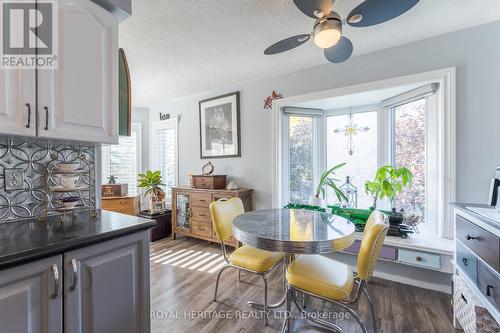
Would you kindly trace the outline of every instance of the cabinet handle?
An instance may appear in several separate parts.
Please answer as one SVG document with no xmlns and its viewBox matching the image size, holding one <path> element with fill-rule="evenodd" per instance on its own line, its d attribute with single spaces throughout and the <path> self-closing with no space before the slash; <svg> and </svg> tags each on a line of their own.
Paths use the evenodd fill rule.
<svg viewBox="0 0 500 333">
<path fill-rule="evenodd" d="M 200 213 L 197 215 L 204 217 L 206 217 L 206 214 L 202 213 Z"/>
<path fill-rule="evenodd" d="M 30 128 L 31 118 L 31 107 L 30 103 L 26 103 L 27 111 L 28 118 L 27 121 L 26 128 Z"/>
<path fill-rule="evenodd" d="M 76 259 L 72 258 L 70 261 L 72 267 L 73 273 L 73 279 L 72 284 L 70 287 L 70 291 L 74 291 L 76 289 L 78 280 L 78 267 Z"/>
<path fill-rule="evenodd" d="M 52 299 L 54 299 L 58 297 L 59 291 L 59 275 L 58 268 L 56 264 L 53 264 L 51 267 L 52 272 L 54 277 L 54 292 L 51 296 Z"/>
<path fill-rule="evenodd" d="M 191 208 L 188 208 L 187 215 L 189 217 L 193 216 L 192 215 L 192 211 Z"/>
<path fill-rule="evenodd" d="M 467 235 L 466 238 L 466 240 L 473 240 L 477 238 L 469 235 Z"/>
<path fill-rule="evenodd" d="M 493 296 L 492 295 L 492 291 L 491 293 L 492 290 L 494 294 L 494 287 L 491 285 L 487 285 L 486 291 L 486 295 L 489 297 Z"/>
<path fill-rule="evenodd" d="M 46 114 L 45 125 L 44 129 L 47 130 L 48 130 L 49 116 L 49 110 L 47 106 L 44 106 L 43 109 L 45 110 Z"/>
<path fill-rule="evenodd" d="M 468 303 L 468 302 L 465 296 L 461 293 L 461 297 L 466 304 Z"/>
</svg>

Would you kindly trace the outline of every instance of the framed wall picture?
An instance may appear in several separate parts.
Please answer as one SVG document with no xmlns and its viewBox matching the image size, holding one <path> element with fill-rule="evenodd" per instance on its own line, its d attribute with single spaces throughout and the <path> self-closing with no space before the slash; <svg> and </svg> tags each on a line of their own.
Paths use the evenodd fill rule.
<svg viewBox="0 0 500 333">
<path fill-rule="evenodd" d="M 240 114 L 239 105 L 239 91 L 228 94 L 208 99 L 199 102 L 200 136 L 200 158 L 207 158 L 241 157 L 240 132 L 240 122 L 239 118 Z"/>
</svg>

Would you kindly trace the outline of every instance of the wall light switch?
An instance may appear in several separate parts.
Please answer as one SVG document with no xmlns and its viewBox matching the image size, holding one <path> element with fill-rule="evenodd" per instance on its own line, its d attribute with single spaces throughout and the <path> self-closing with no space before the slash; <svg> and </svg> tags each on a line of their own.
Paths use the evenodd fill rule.
<svg viewBox="0 0 500 333">
<path fill-rule="evenodd" d="M 4 172 L 4 182 L 5 190 L 9 191 L 14 190 L 18 190 L 23 189 L 24 185 L 24 174 L 23 169 L 5 169 Z"/>
</svg>

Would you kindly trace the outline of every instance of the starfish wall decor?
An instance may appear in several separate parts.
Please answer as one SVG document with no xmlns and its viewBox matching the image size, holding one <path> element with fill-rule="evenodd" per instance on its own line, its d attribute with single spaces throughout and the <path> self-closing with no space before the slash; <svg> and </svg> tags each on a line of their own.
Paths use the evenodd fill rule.
<svg viewBox="0 0 500 333">
<path fill-rule="evenodd" d="M 333 131 L 335 134 L 339 134 L 343 133 L 348 139 L 347 146 L 349 156 L 354 154 L 355 147 L 354 138 L 352 138 L 360 132 L 366 132 L 370 130 L 371 129 L 367 126 L 359 127 L 355 122 L 354 124 L 353 114 L 349 112 L 348 118 L 348 122 L 345 126 L 344 128 L 338 128 Z"/>
</svg>

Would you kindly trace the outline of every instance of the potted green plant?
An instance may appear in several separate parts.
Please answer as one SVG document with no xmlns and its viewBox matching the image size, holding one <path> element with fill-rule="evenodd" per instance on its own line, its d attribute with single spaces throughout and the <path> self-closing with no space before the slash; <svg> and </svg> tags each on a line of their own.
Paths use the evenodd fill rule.
<svg viewBox="0 0 500 333">
<path fill-rule="evenodd" d="M 379 168 L 376 173 L 373 181 L 366 181 L 364 187 L 366 193 L 372 195 L 373 199 L 373 207 L 375 210 L 378 199 L 388 198 L 392 202 L 394 198 L 413 182 L 413 174 L 407 167 L 398 167 L 387 165 Z"/>
<path fill-rule="evenodd" d="M 160 186 L 166 186 L 162 181 L 161 171 L 153 171 L 149 170 L 145 173 L 138 174 L 138 187 L 145 189 L 144 195 L 149 197 L 149 210 L 152 214 L 156 212 L 155 203 L 159 202 L 163 202 L 165 198 L 165 191 Z"/>
<path fill-rule="evenodd" d="M 343 193 L 336 184 L 339 180 L 331 177 L 336 173 L 334 171 L 346 165 L 346 163 L 341 163 L 324 172 L 321 176 L 317 187 L 314 195 L 310 197 L 309 205 L 314 206 L 322 206 L 326 195 L 327 188 L 331 188 L 335 194 L 340 204 L 341 202 L 347 201 L 347 197 Z"/>
</svg>

